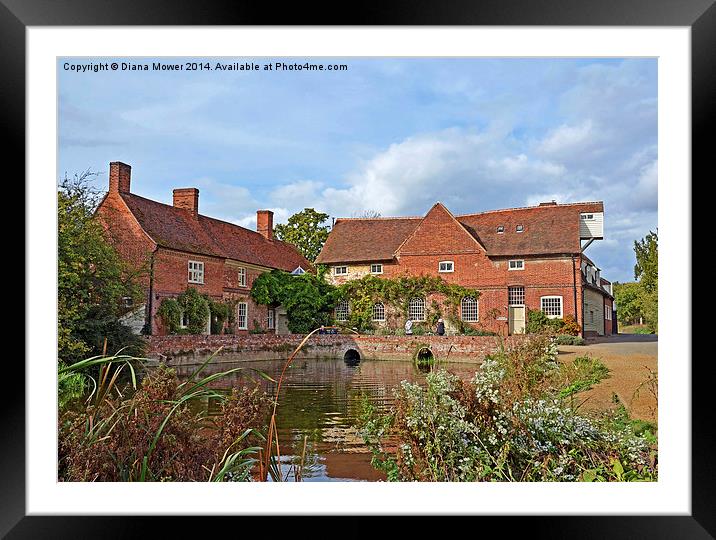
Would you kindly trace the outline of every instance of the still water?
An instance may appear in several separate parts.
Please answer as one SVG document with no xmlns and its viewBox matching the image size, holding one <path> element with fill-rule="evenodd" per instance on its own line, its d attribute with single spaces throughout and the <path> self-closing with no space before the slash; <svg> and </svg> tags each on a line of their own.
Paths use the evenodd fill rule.
<svg viewBox="0 0 716 540">
<path fill-rule="evenodd" d="M 373 481 L 384 480 L 384 475 L 370 465 L 371 455 L 355 427 L 361 412 L 362 399 L 367 398 L 379 412 L 387 410 L 393 402 L 393 390 L 403 380 L 425 383 L 425 374 L 411 363 L 391 360 L 365 360 L 356 365 L 350 365 L 340 359 L 304 360 L 296 359 L 288 369 L 283 381 L 277 414 L 277 424 L 282 457 L 282 468 L 287 472 L 289 463 L 298 461 L 307 436 L 303 481 Z M 215 382 L 211 388 L 228 392 L 234 387 L 253 385 L 257 379 L 266 392 L 275 393 L 275 384 L 261 379 L 251 370 L 259 370 L 277 381 L 285 360 L 226 363 L 206 367 L 201 376 L 242 366 L 245 371 L 232 374 Z M 440 363 L 442 367 L 465 379 L 472 378 L 477 368 L 475 364 L 453 363 Z M 188 378 L 199 365 L 175 366 L 180 381 Z M 206 403 L 210 413 L 218 404 Z"/>
</svg>

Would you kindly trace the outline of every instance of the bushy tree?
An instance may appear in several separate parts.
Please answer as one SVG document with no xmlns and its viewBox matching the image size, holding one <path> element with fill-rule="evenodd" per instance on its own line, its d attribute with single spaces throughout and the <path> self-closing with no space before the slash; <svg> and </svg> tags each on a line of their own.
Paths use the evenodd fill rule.
<svg viewBox="0 0 716 540">
<path fill-rule="evenodd" d="M 639 283 L 635 282 L 627 283 L 614 283 L 614 295 L 617 307 L 617 313 L 618 321 L 622 324 L 635 324 L 643 317 L 640 300 L 641 289 Z"/>
<path fill-rule="evenodd" d="M 322 277 L 307 273 L 298 276 L 282 271 L 275 270 L 262 274 L 254 280 L 251 292 L 252 299 L 259 304 L 276 306 L 281 305 L 286 309 L 288 320 L 288 327 L 291 332 L 298 333 L 307 333 L 322 325 L 330 325 L 333 321 L 333 310 L 340 296 L 337 288 L 325 281 Z"/>
<path fill-rule="evenodd" d="M 329 234 L 329 226 L 323 225 L 328 219 L 330 215 L 319 212 L 312 208 L 307 208 L 302 211 L 292 215 L 286 224 L 277 224 L 274 228 L 274 235 L 279 239 L 287 242 L 295 246 L 309 261 L 314 262 L 318 256 Z"/>
<path fill-rule="evenodd" d="M 130 273 L 117 252 L 105 237 L 104 230 L 94 215 L 101 194 L 91 186 L 90 181 L 97 174 L 88 170 L 71 178 L 66 176 L 60 182 L 58 189 L 58 358 L 68 362 L 76 360 L 87 354 L 100 354 L 106 337 L 109 351 L 129 344 L 138 345 L 138 340 L 129 337 L 128 328 L 119 322 L 119 317 L 126 312 L 123 299 L 139 300 L 142 294 L 136 283 L 136 274 Z"/>
<path fill-rule="evenodd" d="M 652 332 L 658 331 L 658 232 L 649 231 L 649 234 L 639 241 L 635 241 L 634 248 L 636 259 L 634 270 L 635 279 L 638 279 L 641 290 L 639 300 L 640 306 L 646 323 Z"/>
</svg>

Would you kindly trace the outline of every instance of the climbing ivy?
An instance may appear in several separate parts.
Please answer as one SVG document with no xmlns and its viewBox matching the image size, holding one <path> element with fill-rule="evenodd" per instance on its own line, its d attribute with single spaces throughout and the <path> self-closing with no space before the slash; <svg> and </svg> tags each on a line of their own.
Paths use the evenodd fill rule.
<svg viewBox="0 0 716 540">
<path fill-rule="evenodd" d="M 199 293 L 195 288 L 189 288 L 177 296 L 176 299 L 167 298 L 163 299 L 158 311 L 158 313 L 170 334 L 182 333 L 193 334 L 203 334 L 206 327 L 206 324 L 210 316 L 209 299 L 207 295 Z M 186 316 L 187 324 L 186 328 L 181 327 L 182 314 Z"/>
<path fill-rule="evenodd" d="M 442 303 L 434 299 L 426 305 L 426 324 L 433 327 L 439 318 L 443 318 L 461 331 L 465 325 L 459 318 L 460 303 L 464 297 L 471 296 L 478 300 L 480 294 L 479 290 L 448 283 L 438 276 L 404 276 L 396 278 L 379 278 L 369 274 L 359 279 L 350 281 L 340 286 L 340 296 L 348 300 L 351 306 L 348 324 L 360 330 L 372 329 L 374 325 L 372 318 L 373 305 L 377 302 L 382 302 L 386 308 L 386 317 L 388 317 L 388 307 L 392 307 L 393 314 L 404 321 L 407 317 L 410 300 L 417 297 L 426 298 L 430 295 L 442 295 Z M 414 334 L 420 327 L 413 328 Z"/>
</svg>

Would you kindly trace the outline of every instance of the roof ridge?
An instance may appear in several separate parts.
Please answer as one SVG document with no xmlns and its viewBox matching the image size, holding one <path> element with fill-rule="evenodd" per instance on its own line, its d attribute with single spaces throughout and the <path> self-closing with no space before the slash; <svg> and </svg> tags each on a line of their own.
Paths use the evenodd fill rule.
<svg viewBox="0 0 716 540">
<path fill-rule="evenodd" d="M 197 216 L 202 218 L 231 226 L 236 227 L 259 236 L 265 240 L 271 241 L 258 232 L 234 223 L 228 221 L 198 213 Z M 137 197 L 155 204 L 158 204 L 174 210 L 186 210 L 169 204 L 163 203 L 131 192 L 129 193 L 120 193 L 121 196 L 129 195 L 135 197 Z M 285 243 L 286 242 L 276 239 L 277 241 Z"/>
<path fill-rule="evenodd" d="M 346 217 L 336 218 L 336 222 L 339 221 L 367 221 L 390 220 L 397 220 L 418 219 L 422 219 L 422 216 L 392 216 L 384 217 L 367 217 L 363 218 L 359 217 Z"/>
<path fill-rule="evenodd" d="M 494 213 L 504 212 L 518 210 L 527 210 L 543 208 L 557 208 L 569 206 L 575 206 L 597 204 L 603 204 L 603 201 L 581 201 L 583 202 L 565 203 L 561 203 L 545 205 L 540 205 L 519 207 L 515 207 L 482 211 L 483 212 L 478 212 L 455 215 L 456 218 L 473 216 Z"/>
</svg>

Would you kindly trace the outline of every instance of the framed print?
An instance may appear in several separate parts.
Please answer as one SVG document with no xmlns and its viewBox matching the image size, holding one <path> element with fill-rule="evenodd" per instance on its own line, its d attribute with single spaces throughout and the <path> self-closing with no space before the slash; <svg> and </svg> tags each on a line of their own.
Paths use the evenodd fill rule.
<svg viewBox="0 0 716 540">
<path fill-rule="evenodd" d="M 716 9 L 711 1 L 594 3 L 518 2 L 383 5 L 346 20 L 305 8 L 272 13 L 254 5 L 67 3 L 1 1 L 3 119 L 9 156 L 26 156 L 9 178 L 24 178 L 26 190 L 25 369 L 8 359 L 10 393 L 2 414 L 6 429 L 0 531 L 9 537 L 134 536 L 157 516 L 347 516 L 491 516 L 501 524 L 518 519 L 539 536 L 709 538 L 716 534 L 709 362 L 692 362 L 691 177 L 704 174 L 713 106 Z"/>
</svg>

